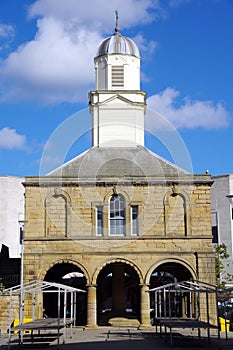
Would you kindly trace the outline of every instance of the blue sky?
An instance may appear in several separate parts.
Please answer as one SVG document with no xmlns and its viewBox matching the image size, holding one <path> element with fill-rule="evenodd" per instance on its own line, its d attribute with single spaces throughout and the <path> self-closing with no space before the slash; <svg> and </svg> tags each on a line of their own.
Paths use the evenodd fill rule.
<svg viewBox="0 0 233 350">
<path fill-rule="evenodd" d="M 168 135 L 159 140 L 158 123 L 157 119 L 146 118 L 146 146 L 156 152 L 183 167 L 182 151 L 177 158 L 178 147 L 176 141 L 181 136 L 185 148 L 190 156 L 194 173 L 204 173 L 206 169 L 214 175 L 233 172 L 232 150 L 233 116 L 233 1 L 229 0 L 84 0 L 0 0 L 0 175 L 13 175 L 17 176 L 38 175 L 45 145 L 69 117 L 78 112 L 80 125 L 76 125 L 77 129 L 77 140 L 67 152 L 66 161 L 91 146 L 90 132 L 91 120 L 87 113 L 88 101 L 88 91 L 95 88 L 93 58 L 101 40 L 114 32 L 114 11 L 118 8 L 121 33 L 134 39 L 140 49 L 141 57 L 141 88 L 146 91 L 148 108 L 159 113 L 168 120 L 169 130 Z M 53 153 L 54 158 L 49 160 L 51 170 L 60 164 Z M 165 141 L 170 138 L 172 129 L 174 144 Z M 58 143 L 63 141 L 61 136 Z"/>
</svg>

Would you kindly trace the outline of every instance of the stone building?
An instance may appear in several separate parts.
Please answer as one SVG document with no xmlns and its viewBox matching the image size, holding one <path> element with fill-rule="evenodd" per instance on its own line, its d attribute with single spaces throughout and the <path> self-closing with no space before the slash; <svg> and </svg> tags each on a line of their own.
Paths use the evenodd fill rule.
<svg viewBox="0 0 233 350">
<path fill-rule="evenodd" d="M 198 279 L 210 283 L 215 283 L 215 267 L 212 243 L 210 195 L 212 181 L 209 175 L 196 175 L 190 174 L 174 165 L 144 147 L 144 119 L 146 107 L 146 93 L 140 89 L 140 58 L 138 48 L 132 40 L 121 35 L 117 27 L 115 34 L 101 42 L 95 58 L 96 90 L 89 93 L 89 103 L 92 120 L 93 147 L 44 177 L 25 177 L 25 219 L 27 223 L 25 230 L 24 280 L 28 281 L 34 279 L 67 283 L 86 290 L 86 294 L 79 297 L 77 305 L 78 324 L 94 327 L 106 324 L 137 324 L 144 328 L 150 325 L 150 313 L 153 308 L 153 302 L 147 292 L 149 288 L 176 280 Z M 56 299 L 48 294 L 38 301 L 38 313 L 44 308 L 49 316 L 56 316 Z M 185 314 L 184 302 L 179 308 L 178 313 Z"/>
</svg>

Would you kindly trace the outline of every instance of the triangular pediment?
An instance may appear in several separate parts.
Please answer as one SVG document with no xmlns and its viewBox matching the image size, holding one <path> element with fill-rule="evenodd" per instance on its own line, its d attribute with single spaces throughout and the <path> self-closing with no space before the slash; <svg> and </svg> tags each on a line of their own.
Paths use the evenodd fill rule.
<svg viewBox="0 0 233 350">
<path fill-rule="evenodd" d="M 128 104 L 132 105 L 136 103 L 135 102 L 119 94 L 116 94 L 112 96 L 104 101 L 103 101 L 98 104 L 102 105 L 109 104 L 107 105 L 113 104 L 117 104 L 115 103 L 119 104 L 121 103 L 124 104 Z"/>
</svg>

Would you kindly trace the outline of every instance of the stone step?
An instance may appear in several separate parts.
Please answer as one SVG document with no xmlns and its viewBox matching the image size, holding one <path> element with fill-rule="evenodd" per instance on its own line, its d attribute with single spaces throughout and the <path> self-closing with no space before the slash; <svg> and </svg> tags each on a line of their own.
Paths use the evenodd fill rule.
<svg viewBox="0 0 233 350">
<path fill-rule="evenodd" d="M 114 327 L 134 327 L 138 328 L 140 324 L 140 322 L 136 319 L 127 318 L 121 317 L 114 317 L 110 319 L 108 323 Z"/>
</svg>

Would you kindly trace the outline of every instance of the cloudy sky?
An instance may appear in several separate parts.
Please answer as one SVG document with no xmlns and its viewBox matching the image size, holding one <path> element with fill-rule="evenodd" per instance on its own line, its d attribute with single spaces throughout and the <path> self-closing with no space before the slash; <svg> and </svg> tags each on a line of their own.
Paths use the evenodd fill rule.
<svg viewBox="0 0 233 350">
<path fill-rule="evenodd" d="M 57 142 L 62 144 L 63 136 L 56 131 L 65 129 L 65 121 L 78 112 L 77 139 L 73 140 L 66 155 L 66 161 L 91 146 L 91 120 L 87 113 L 88 101 L 88 91 L 95 90 L 93 57 L 102 39 L 113 34 L 115 25 L 114 11 L 118 9 L 121 34 L 133 39 L 139 47 L 141 56 L 141 88 L 147 92 L 147 101 L 148 109 L 153 112 L 146 115 L 146 145 L 155 152 L 185 168 L 183 153 L 177 145 L 182 143 L 183 147 L 190 156 L 194 173 L 204 173 L 207 168 L 212 175 L 233 173 L 232 141 L 233 126 L 233 1 L 229 0 L 50 0 L 0 0 L 0 175 L 11 175 L 22 176 L 39 174 L 45 146 L 55 133 Z M 57 167 L 65 159 L 52 152 L 50 157 L 46 155 L 51 168 Z M 158 112 L 170 130 L 163 135 L 158 130 Z M 66 137 L 75 130 L 66 132 Z"/>
</svg>

